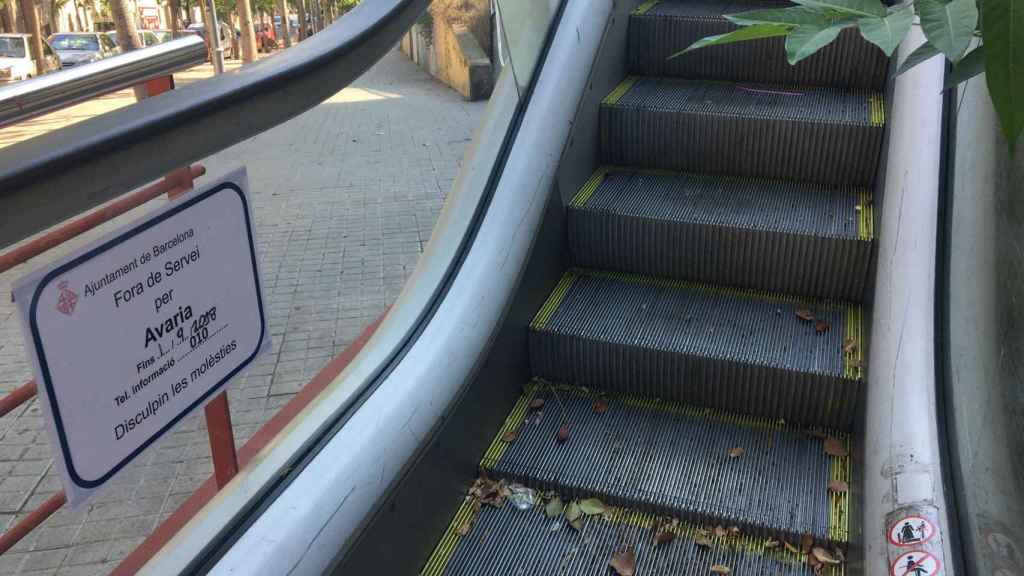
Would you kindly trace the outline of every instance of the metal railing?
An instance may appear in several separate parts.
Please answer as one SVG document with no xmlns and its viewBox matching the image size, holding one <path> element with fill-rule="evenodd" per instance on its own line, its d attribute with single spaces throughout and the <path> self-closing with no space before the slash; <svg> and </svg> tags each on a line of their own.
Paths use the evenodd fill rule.
<svg viewBox="0 0 1024 576">
<path fill-rule="evenodd" d="M 155 99 L 151 99 L 0 149 L 0 202 L 19 218 L 0 227 L 0 246 L 9 245 L 153 180 L 153 176 L 184 166 L 258 134 L 318 105 L 362 74 L 394 45 L 428 4 L 428 0 L 375 0 L 363 3 L 328 28 L 287 50 L 233 73 L 195 83 Z"/>
<path fill-rule="evenodd" d="M 0 256 L 0 273 L 165 193 L 172 198 L 188 191 L 205 169 L 193 162 L 266 130 L 312 108 L 350 83 L 376 62 L 396 42 L 428 4 L 428 0 L 377 0 L 365 3 L 333 25 L 291 49 L 232 74 L 215 77 L 0 149 L 0 200 L 8 217 L 0 228 L 0 246 L 9 246 Z M 151 96 L 174 87 L 169 73 L 206 60 L 205 42 L 197 38 L 184 38 L 0 90 L 0 127 L 143 82 Z M 219 489 L 238 472 L 239 458 L 234 445 L 226 394 L 222 393 L 205 408 L 215 471 L 212 480 Z M 333 379 L 369 336 L 364 337 L 326 366 L 309 387 L 309 393 L 295 399 L 256 434 L 264 444 Z M 116 573 L 134 573 L 197 509 L 191 506 L 174 516 L 121 564 Z M 0 536 L 0 554 L 9 549 L 67 502 L 63 492 L 58 492 Z M 0 416 L 37 396 L 36 383 L 31 380 L 0 400 Z M 60 226 L 18 246 L 14 244 L 62 222 Z M 207 493 L 193 495 L 196 505 L 210 497 Z M 253 454 L 262 444 L 245 445 Z M 148 182 L 152 183 L 127 195 L 121 195 Z M 164 178 L 154 183 L 153 176 L 166 173 Z"/>
<path fill-rule="evenodd" d="M 197 36 L 189 36 L 153 46 L 121 54 L 102 60 L 62 70 L 6 86 L 0 88 L 0 127 L 16 123 L 115 91 L 134 86 L 153 79 L 167 76 L 205 61 L 207 53 L 204 41 Z"/>
</svg>

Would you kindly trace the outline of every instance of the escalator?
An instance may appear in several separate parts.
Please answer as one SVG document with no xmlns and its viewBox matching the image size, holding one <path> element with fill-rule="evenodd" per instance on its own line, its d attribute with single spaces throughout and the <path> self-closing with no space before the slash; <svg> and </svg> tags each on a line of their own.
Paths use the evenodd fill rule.
<svg viewBox="0 0 1024 576">
<path fill-rule="evenodd" d="M 856 473 L 850 454 L 858 439 L 852 434 L 864 385 L 865 322 L 862 310 L 874 242 L 873 190 L 879 171 L 885 121 L 884 83 L 888 61 L 853 32 L 844 32 L 833 46 L 793 68 L 783 61 L 781 43 L 766 41 L 702 50 L 669 61 L 666 57 L 704 36 L 730 30 L 723 16 L 761 3 L 663 0 L 642 3 L 629 16 L 627 48 L 628 75 L 603 99 L 598 110 L 599 166 L 565 206 L 568 267 L 529 324 L 529 380 L 479 463 L 479 472 L 421 572 L 425 576 L 485 574 L 733 574 L 842 574 L 853 522 L 849 487 Z"/>
</svg>

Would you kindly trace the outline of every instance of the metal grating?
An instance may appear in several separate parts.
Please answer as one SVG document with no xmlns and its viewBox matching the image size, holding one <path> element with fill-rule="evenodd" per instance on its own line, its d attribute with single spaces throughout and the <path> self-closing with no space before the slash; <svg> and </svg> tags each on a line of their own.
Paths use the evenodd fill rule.
<svg viewBox="0 0 1024 576">
<path fill-rule="evenodd" d="M 600 108 L 601 151 L 603 163 L 716 174 L 800 180 L 829 185 L 873 186 L 880 154 L 884 113 L 880 94 L 871 91 L 805 87 L 799 88 L 781 86 L 631 77 L 624 82 L 631 85 L 615 101 L 605 101 Z"/>
<path fill-rule="evenodd" d="M 716 538 L 711 547 L 698 546 L 695 541 L 696 527 L 682 526 L 679 535 L 674 541 L 654 546 L 651 529 L 654 519 L 648 515 L 619 511 L 610 519 L 597 516 L 585 519 L 581 532 L 559 523 L 558 529 L 552 529 L 557 521 L 546 517 L 542 511 L 534 509 L 518 510 L 509 504 L 499 508 L 484 508 L 466 535 L 460 536 L 456 527 L 469 517 L 468 510 L 460 509 L 448 531 L 421 572 L 422 576 L 506 576 L 559 574 L 572 575 L 610 574 L 609 560 L 616 551 L 627 545 L 635 547 L 637 574 L 710 574 L 710 568 L 716 564 L 729 567 L 732 574 L 765 574 L 787 576 L 811 576 L 814 572 L 801 556 L 782 549 L 765 550 L 763 542 L 747 537 L 724 541 Z M 823 570 L 826 576 L 841 576 L 845 571 L 841 565 Z"/>
<path fill-rule="evenodd" d="M 830 188 L 801 182 L 608 169 L 603 167 L 584 187 L 568 209 L 568 240 L 575 266 L 641 273 L 818 297 L 859 301 L 863 295 L 871 251 L 871 229 L 863 224 L 872 210 L 865 191 L 848 188 Z"/>
<path fill-rule="evenodd" d="M 885 83 L 888 60 L 882 52 L 861 38 L 855 29 L 844 30 L 833 43 L 795 66 L 787 63 L 783 38 L 773 38 L 702 49 L 674 58 L 668 58 L 705 36 L 727 33 L 738 28 L 722 16 L 727 14 L 763 8 L 786 7 L 789 2 L 772 2 L 764 0 L 740 0 L 729 2 L 717 2 L 713 0 L 698 0 L 682 2 L 663 1 L 654 3 L 641 13 L 634 12 L 630 20 L 628 47 L 629 68 L 632 74 L 651 76 L 673 76 L 686 78 L 800 85 L 827 86 L 881 90 Z"/>
<path fill-rule="evenodd" d="M 515 423 L 519 436 L 494 460 L 485 459 L 481 465 L 493 471 L 492 475 L 572 497 L 600 496 L 607 503 L 652 513 L 682 518 L 697 523 L 740 527 L 744 534 L 783 537 L 797 542 L 802 534 L 812 534 L 819 542 L 847 532 L 845 515 L 840 518 L 831 516 L 832 498 L 828 491 L 832 467 L 842 459 L 825 454 L 822 435 L 813 436 L 774 421 L 716 413 L 709 410 L 633 397 L 610 398 L 607 412 L 597 415 L 592 408 L 593 397 L 579 389 L 549 385 L 532 387 L 531 395 L 546 399 L 543 409 L 522 415 Z M 563 421 L 570 427 L 570 440 L 560 444 L 554 440 Z M 745 451 L 741 457 L 730 457 L 729 450 L 739 447 Z M 560 407 L 565 405 L 564 421 Z"/>
<path fill-rule="evenodd" d="M 567 274 L 572 284 L 562 292 L 545 321 L 533 323 L 530 338 L 530 354 L 533 374 L 547 379 L 656 398 L 663 398 L 810 425 L 823 425 L 845 430 L 851 426 L 860 379 L 852 379 L 844 339 L 860 332 L 849 330 L 846 323 L 859 318 L 856 306 L 823 301 L 812 302 L 760 292 L 733 290 L 687 282 L 649 279 L 622 274 L 573 271 Z M 807 307 L 830 328 L 818 334 L 813 323 L 798 319 L 796 311 Z"/>
</svg>

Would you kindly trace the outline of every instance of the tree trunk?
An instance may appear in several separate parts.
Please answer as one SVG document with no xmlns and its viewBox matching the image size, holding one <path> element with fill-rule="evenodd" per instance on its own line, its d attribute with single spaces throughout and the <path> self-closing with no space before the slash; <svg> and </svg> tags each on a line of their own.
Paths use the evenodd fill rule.
<svg viewBox="0 0 1024 576">
<path fill-rule="evenodd" d="M 46 61 L 43 54 L 42 35 L 39 18 L 36 6 L 35 0 L 20 0 L 20 7 L 24 22 L 25 29 L 31 36 L 29 43 L 32 57 L 36 64 L 37 73 L 42 74 L 47 71 Z"/>
<path fill-rule="evenodd" d="M 277 5 L 278 9 L 281 14 L 281 34 L 283 37 L 283 47 L 287 48 L 291 47 L 290 24 L 288 10 L 288 4 L 287 0 L 277 0 Z"/>
<path fill-rule="evenodd" d="M 172 36 L 172 38 L 176 38 L 180 36 L 181 28 L 181 20 L 180 22 L 181 9 L 180 0 L 169 0 L 170 10 L 170 25 Z"/>
<path fill-rule="evenodd" d="M 110 11 L 114 22 L 118 40 L 118 45 L 126 52 L 142 48 L 135 20 L 129 7 L 128 0 L 109 0 Z"/>
<path fill-rule="evenodd" d="M 3 32 L 8 33 L 13 33 L 17 32 L 17 18 L 14 9 L 14 0 L 4 0 L 3 4 L 0 8 L 0 20 L 2 20 L 3 28 Z"/>
<path fill-rule="evenodd" d="M 241 50 L 243 63 L 253 62 L 256 58 L 257 50 L 255 33 L 253 22 L 252 8 L 249 0 L 236 0 L 236 10 L 239 17 L 241 37 Z"/>
</svg>

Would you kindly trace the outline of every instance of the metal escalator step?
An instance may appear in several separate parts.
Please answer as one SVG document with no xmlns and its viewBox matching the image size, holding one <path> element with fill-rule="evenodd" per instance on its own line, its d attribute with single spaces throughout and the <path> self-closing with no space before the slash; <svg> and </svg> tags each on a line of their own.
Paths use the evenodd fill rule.
<svg viewBox="0 0 1024 576">
<path fill-rule="evenodd" d="M 566 274 L 530 325 L 530 355 L 533 374 L 546 379 L 683 402 L 808 425 L 821 425 L 847 431 L 852 425 L 856 400 L 861 384 L 861 312 L 859 306 L 827 301 L 812 301 L 764 292 L 724 288 L 678 280 L 657 279 L 620 273 L 573 270 Z M 798 312 L 814 314 L 820 325 L 798 318 Z"/>
<path fill-rule="evenodd" d="M 480 464 L 491 475 L 573 498 L 597 497 L 609 504 L 682 519 L 703 525 L 739 526 L 743 534 L 776 537 L 797 543 L 807 533 L 820 542 L 844 542 L 848 541 L 848 494 L 829 492 L 830 480 L 850 480 L 850 457 L 829 456 L 823 448 L 826 436 L 847 444 L 848 440 L 842 433 L 817 430 L 812 433 L 775 421 L 734 415 L 708 409 L 626 395 L 599 396 L 606 402 L 606 412 L 594 412 L 595 393 L 578 388 L 540 382 L 531 383 Z M 570 438 L 562 444 L 556 441 L 557 430 L 564 425 L 569 427 Z M 535 397 L 545 401 L 541 410 L 524 410 Z M 503 441 L 512 429 L 517 433 L 514 442 Z M 738 447 L 743 451 L 738 457 L 729 453 Z"/>
<path fill-rule="evenodd" d="M 601 157 L 604 164 L 705 173 L 801 180 L 822 184 L 873 187 L 880 157 L 884 120 L 883 95 L 874 91 L 684 80 L 680 79 L 629 77 L 604 99 L 600 108 Z"/>
<path fill-rule="evenodd" d="M 603 167 L 583 186 L 568 207 L 568 240 L 573 263 L 580 267 L 616 270 L 824 298 L 860 301 L 865 288 L 873 234 L 871 197 L 867 189 L 831 188 L 802 182 L 671 173 Z"/>
<path fill-rule="evenodd" d="M 421 572 L 422 576 L 468 576 L 599 575 L 614 574 L 608 563 L 616 552 L 631 545 L 636 555 L 636 574 L 647 576 L 691 576 L 711 574 L 711 567 L 717 565 L 728 567 L 735 575 L 810 576 L 815 573 L 804 557 L 781 548 L 765 549 L 764 541 L 742 536 L 731 539 L 713 539 L 711 546 L 699 545 L 697 527 L 681 525 L 674 540 L 656 545 L 652 539 L 653 516 L 618 509 L 610 519 L 599 516 L 585 518 L 580 532 L 570 528 L 563 519 L 550 519 L 539 509 L 519 510 L 508 504 L 500 508 L 485 507 L 475 516 L 469 504 L 463 504 Z M 826 567 L 821 573 L 827 576 L 842 576 L 845 571 L 842 565 Z"/>
<path fill-rule="evenodd" d="M 688 0 L 684 2 L 674 1 L 658 1 L 644 5 L 630 16 L 628 53 L 630 73 L 648 76 L 669 76 L 734 81 L 860 88 L 880 90 L 885 84 L 888 60 L 880 50 L 860 37 L 856 29 L 844 30 L 833 43 L 794 66 L 787 63 L 783 38 L 771 38 L 702 49 L 674 58 L 670 57 L 703 37 L 731 32 L 738 27 L 725 19 L 722 15 L 758 9 L 791 6 L 790 2 L 777 2 L 769 0 Z"/>
</svg>

